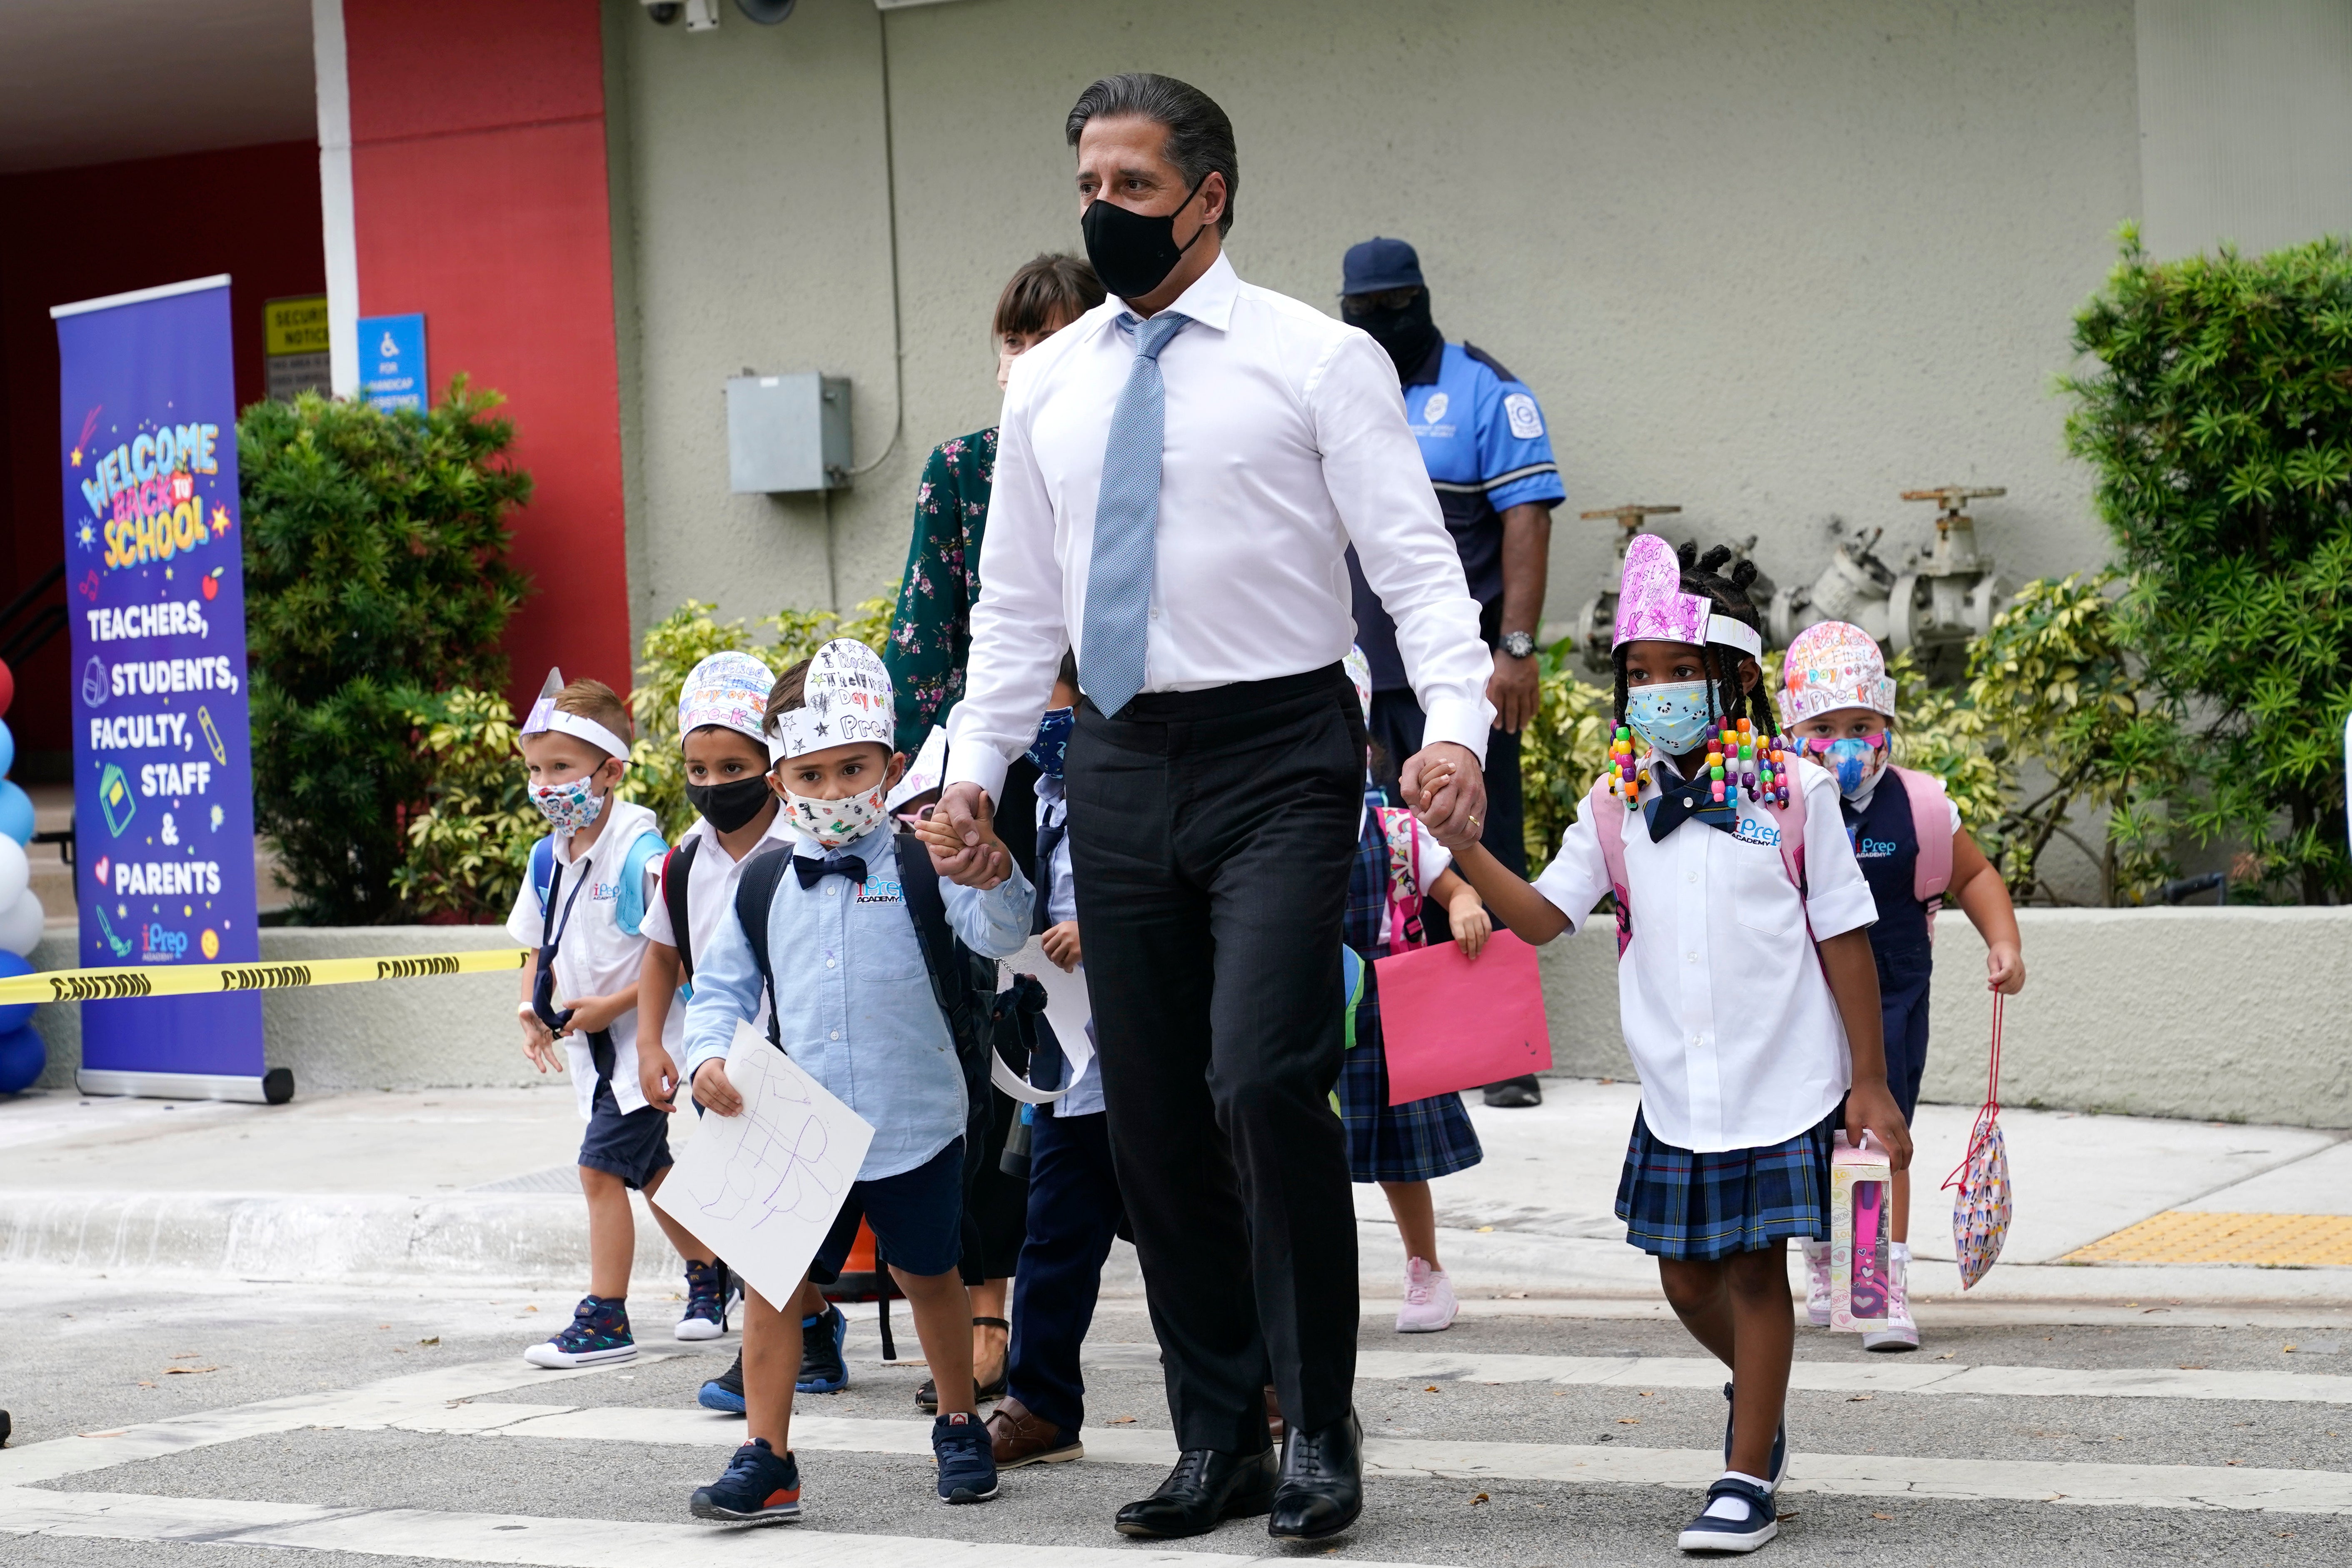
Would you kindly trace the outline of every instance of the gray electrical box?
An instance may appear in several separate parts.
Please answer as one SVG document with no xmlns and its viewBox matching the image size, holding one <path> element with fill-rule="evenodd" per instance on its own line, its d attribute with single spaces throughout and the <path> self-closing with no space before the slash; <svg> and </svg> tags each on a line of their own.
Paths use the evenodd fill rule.
<svg viewBox="0 0 2352 1568">
<path fill-rule="evenodd" d="M 853 460 L 849 380 L 810 373 L 730 377 L 726 386 L 730 489 L 737 493 L 783 493 L 814 491 L 846 487 Z"/>
</svg>

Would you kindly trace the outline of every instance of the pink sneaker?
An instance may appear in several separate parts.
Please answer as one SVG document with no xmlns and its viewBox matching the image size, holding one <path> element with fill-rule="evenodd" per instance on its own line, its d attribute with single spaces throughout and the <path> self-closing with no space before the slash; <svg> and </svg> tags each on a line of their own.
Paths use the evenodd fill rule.
<svg viewBox="0 0 2352 1568">
<path fill-rule="evenodd" d="M 1414 1257 L 1408 1261 L 1405 1299 L 1396 1321 L 1396 1331 L 1402 1333 L 1440 1331 L 1448 1329 L 1457 1315 L 1457 1303 L 1447 1274 L 1432 1268 L 1425 1260 Z"/>
<path fill-rule="evenodd" d="M 1808 1284 L 1806 1307 L 1808 1321 L 1814 1326 L 1827 1327 L 1832 1321 L 1831 1243 L 1805 1238 L 1801 1244 L 1807 1265 Z"/>
<path fill-rule="evenodd" d="M 1864 1351 L 1904 1352 L 1916 1349 L 1921 1341 L 1907 1305 L 1907 1267 L 1909 1259 L 1908 1245 L 1895 1244 L 1890 1259 L 1886 1326 L 1865 1333 L 1862 1342 Z"/>
</svg>

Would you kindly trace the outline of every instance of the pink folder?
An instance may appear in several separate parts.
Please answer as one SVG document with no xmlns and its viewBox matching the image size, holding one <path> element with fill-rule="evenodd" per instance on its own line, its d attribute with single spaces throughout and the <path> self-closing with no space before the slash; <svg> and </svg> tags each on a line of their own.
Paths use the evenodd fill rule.
<svg viewBox="0 0 2352 1568">
<path fill-rule="evenodd" d="M 1475 961 L 1465 957 L 1453 941 L 1403 952 L 1375 961 L 1375 973 L 1391 1106 L 1548 1069 L 1552 1062 L 1536 950 L 1507 931 L 1497 930 Z"/>
</svg>

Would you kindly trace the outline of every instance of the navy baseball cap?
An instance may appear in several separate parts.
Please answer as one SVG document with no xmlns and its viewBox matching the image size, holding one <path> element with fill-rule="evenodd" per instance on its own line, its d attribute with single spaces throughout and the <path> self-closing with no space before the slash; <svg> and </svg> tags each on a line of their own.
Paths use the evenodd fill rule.
<svg viewBox="0 0 2352 1568">
<path fill-rule="evenodd" d="M 1414 247 L 1406 241 L 1378 237 L 1348 248 L 1343 262 L 1342 295 L 1366 294 L 1409 287 L 1426 287 Z"/>
</svg>

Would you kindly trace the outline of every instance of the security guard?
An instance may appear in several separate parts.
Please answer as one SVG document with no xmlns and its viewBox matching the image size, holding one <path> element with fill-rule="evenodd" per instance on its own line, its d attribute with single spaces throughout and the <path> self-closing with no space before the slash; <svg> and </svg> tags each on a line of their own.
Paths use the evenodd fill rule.
<svg viewBox="0 0 2352 1568">
<path fill-rule="evenodd" d="M 1566 499 L 1541 410 L 1531 392 L 1494 358 L 1471 344 L 1446 342 L 1433 322 L 1429 293 L 1413 247 L 1402 240 L 1376 237 L 1349 248 L 1343 260 L 1342 318 L 1379 341 L 1397 365 L 1408 416 L 1464 566 L 1470 593 L 1482 605 L 1482 633 L 1496 657 L 1489 695 L 1498 712 L 1486 755 L 1487 815 L 1481 838 L 1488 851 L 1518 874 L 1526 874 L 1518 732 L 1538 713 L 1539 689 L 1535 636 L 1545 600 L 1551 510 Z M 1395 762 L 1421 749 L 1423 721 L 1397 651 L 1394 627 L 1349 552 L 1358 638 L 1370 661 L 1374 690 L 1370 732 Z M 1507 1107 L 1540 1104 L 1538 1082 L 1531 1076 L 1487 1087 L 1486 1104 Z"/>
</svg>

